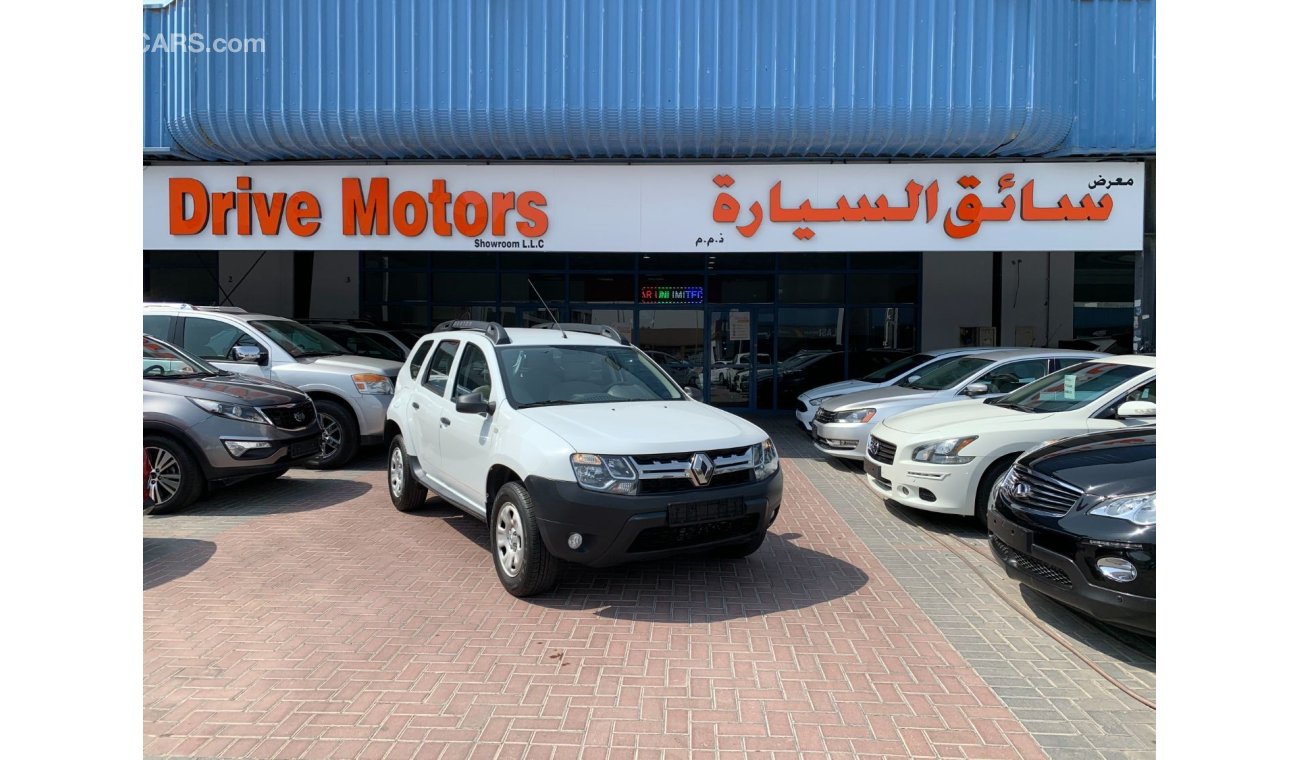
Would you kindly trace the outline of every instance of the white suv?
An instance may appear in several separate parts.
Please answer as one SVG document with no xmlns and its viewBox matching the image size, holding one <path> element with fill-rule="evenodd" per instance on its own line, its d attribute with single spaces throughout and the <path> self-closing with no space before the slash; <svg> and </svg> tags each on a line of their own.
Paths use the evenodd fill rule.
<svg viewBox="0 0 1300 760">
<path fill-rule="evenodd" d="M 347 349 L 315 330 L 283 317 L 250 313 L 238 307 L 199 307 L 177 303 L 145 303 L 143 307 L 143 332 L 167 341 L 221 369 L 285 383 L 306 392 L 314 401 L 322 433 L 321 455 L 309 462 L 322 469 L 342 467 L 352 459 L 360 445 L 382 442 L 386 409 L 392 397 L 393 380 L 401 366 L 400 362 L 348 354 Z"/>
<path fill-rule="evenodd" d="M 400 511 L 420 508 L 430 489 L 466 512 L 489 523 L 489 540 L 498 577 L 509 593 L 522 598 L 554 587 L 561 560 L 599 567 L 698 549 L 737 559 L 758 550 L 781 505 L 782 481 L 776 449 L 764 431 L 740 418 L 692 399 L 651 359 L 607 326 L 568 324 L 506 330 L 496 323 L 459 321 L 444 323 L 417 344 L 399 375 L 388 418 L 390 498 Z"/>
</svg>

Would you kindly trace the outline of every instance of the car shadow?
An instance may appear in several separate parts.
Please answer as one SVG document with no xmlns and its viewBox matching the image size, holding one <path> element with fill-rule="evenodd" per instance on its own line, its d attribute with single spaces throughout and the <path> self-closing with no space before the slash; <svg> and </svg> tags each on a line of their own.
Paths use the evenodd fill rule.
<svg viewBox="0 0 1300 760">
<path fill-rule="evenodd" d="M 215 553 L 216 546 L 213 542 L 193 539 L 177 538 L 156 538 L 144 537 L 143 542 L 143 589 L 148 590 L 185 576 L 206 563 Z"/>
<path fill-rule="evenodd" d="M 302 512 L 331 507 L 366 494 L 373 487 L 369 483 L 333 478 L 298 478 L 288 475 L 269 482 L 246 481 L 211 491 L 211 495 L 184 509 L 159 515 L 151 515 L 146 519 L 157 520 L 203 516 L 258 516 Z"/>
<path fill-rule="evenodd" d="M 555 610 L 586 611 L 603 618 L 666 623 L 709 623 L 753 617 L 814 606 L 855 593 L 869 582 L 868 574 L 849 562 L 794 543 L 804 537 L 801 533 L 769 533 L 762 549 L 744 560 L 717 559 L 701 554 L 683 554 L 675 557 L 596 569 L 567 563 L 555 591 L 523 600 L 529 603 Z M 424 508 L 410 515 L 442 520 L 484 551 L 491 552 L 486 524 L 433 496 Z"/>
<path fill-rule="evenodd" d="M 1021 598 L 1037 617 L 1076 643 L 1147 672 L 1156 673 L 1156 638 L 1119 628 L 1090 618 L 1023 584 L 1020 586 Z"/>
</svg>

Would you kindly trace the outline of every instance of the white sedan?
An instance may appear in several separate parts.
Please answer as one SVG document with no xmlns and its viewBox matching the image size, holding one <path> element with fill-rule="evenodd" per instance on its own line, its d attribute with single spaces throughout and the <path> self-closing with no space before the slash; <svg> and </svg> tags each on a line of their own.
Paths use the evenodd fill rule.
<svg viewBox="0 0 1300 760">
<path fill-rule="evenodd" d="M 1051 440 L 1083 433 L 1155 423 L 1155 357 L 1134 355 L 1092 360 L 1058 371 L 997 400 L 952 402 L 900 414 L 877 426 L 868 441 L 866 465 L 869 486 L 878 496 L 916 509 L 960 515 L 973 515 L 983 525 L 997 483 L 1020 454 Z"/>
</svg>

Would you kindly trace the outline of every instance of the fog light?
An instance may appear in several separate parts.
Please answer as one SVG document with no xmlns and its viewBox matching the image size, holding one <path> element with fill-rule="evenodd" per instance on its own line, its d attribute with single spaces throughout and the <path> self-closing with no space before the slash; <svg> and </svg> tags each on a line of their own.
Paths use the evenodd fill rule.
<svg viewBox="0 0 1300 760">
<path fill-rule="evenodd" d="M 575 550 L 579 549 L 583 542 L 583 538 L 581 534 L 577 533 L 571 533 L 567 540 L 567 544 L 570 549 Z"/>
<path fill-rule="evenodd" d="M 231 455 L 237 458 L 241 457 L 248 452 L 254 450 L 271 448 L 271 444 L 263 441 L 224 441 L 223 443 Z"/>
<path fill-rule="evenodd" d="M 1108 580 L 1121 583 L 1133 581 L 1137 576 L 1136 568 L 1127 560 L 1116 557 L 1106 557 L 1096 560 L 1096 566 L 1100 574 Z"/>
</svg>

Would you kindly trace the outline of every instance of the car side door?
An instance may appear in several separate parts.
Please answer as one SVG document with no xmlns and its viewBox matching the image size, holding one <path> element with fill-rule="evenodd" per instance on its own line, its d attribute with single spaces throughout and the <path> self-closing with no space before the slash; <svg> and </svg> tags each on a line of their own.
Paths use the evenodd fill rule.
<svg viewBox="0 0 1300 760">
<path fill-rule="evenodd" d="M 180 337 L 182 349 L 228 371 L 267 378 L 271 378 L 269 358 L 271 347 L 251 333 L 232 323 L 203 316 L 186 316 L 181 319 Z M 264 358 L 259 363 L 235 361 L 235 346 L 250 346 L 260 349 Z"/>
<path fill-rule="evenodd" d="M 968 387 L 978 383 L 988 385 L 988 393 L 975 398 L 996 398 L 1012 392 L 1048 374 L 1050 369 L 1049 358 L 1043 357 L 1007 361 L 994 366 L 966 385 Z M 958 395 L 958 399 L 964 396 Z"/>
<path fill-rule="evenodd" d="M 493 365 L 494 352 L 486 351 L 474 342 L 467 342 L 460 354 L 449 393 L 450 415 L 443 420 L 440 443 L 443 462 L 453 487 L 466 496 L 476 508 L 486 510 L 486 481 L 491 462 L 489 449 L 493 442 L 493 414 L 460 412 L 455 410 L 455 398 L 479 392 L 486 401 L 499 403 L 502 393 L 498 380 L 500 376 Z"/>
<path fill-rule="evenodd" d="M 416 456 L 423 471 L 439 484 L 447 485 L 446 468 L 441 458 L 440 436 L 441 422 L 450 412 L 450 405 L 446 397 L 455 357 L 460 347 L 460 341 L 456 339 L 443 339 L 438 341 L 431 351 L 419 376 L 420 380 L 419 386 L 413 389 L 410 407 L 410 417 L 416 437 Z"/>
<path fill-rule="evenodd" d="M 1130 401 L 1142 401 L 1155 405 L 1156 395 L 1156 378 L 1150 378 L 1129 384 L 1113 393 L 1097 412 L 1088 419 L 1089 432 L 1154 424 L 1156 417 L 1134 417 L 1122 418 L 1117 416 L 1118 409 L 1124 403 Z"/>
</svg>

